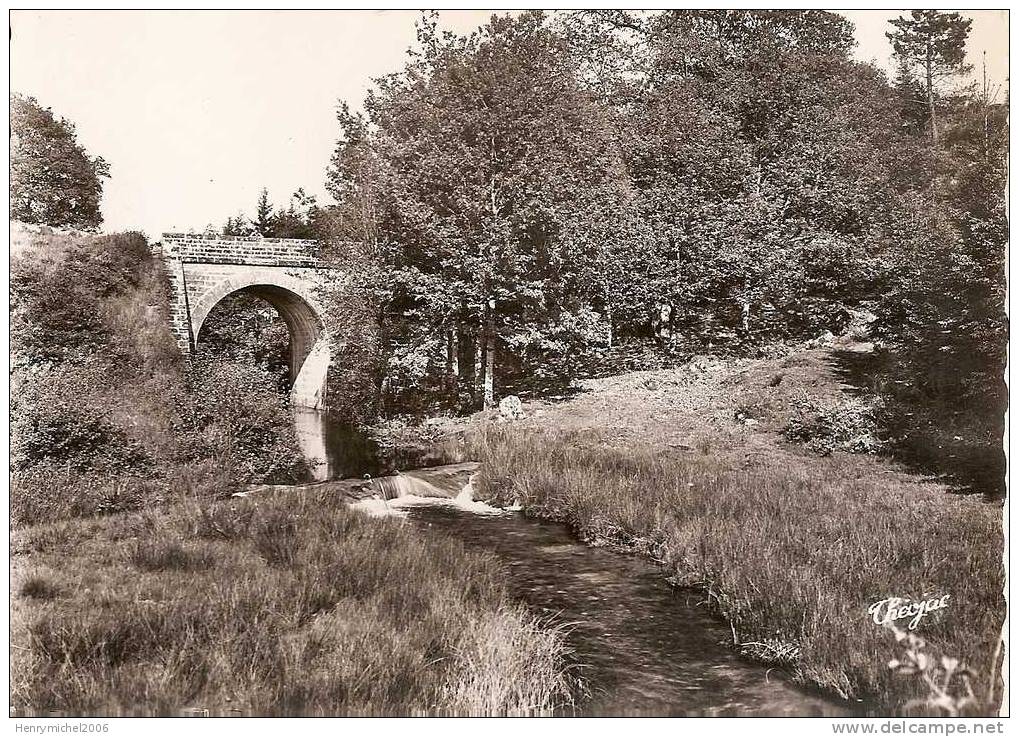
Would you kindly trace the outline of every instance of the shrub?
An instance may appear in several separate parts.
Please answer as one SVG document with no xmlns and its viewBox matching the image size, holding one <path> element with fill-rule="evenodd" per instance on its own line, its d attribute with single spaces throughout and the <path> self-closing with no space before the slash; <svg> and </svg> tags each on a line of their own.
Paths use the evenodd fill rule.
<svg viewBox="0 0 1019 737">
<path fill-rule="evenodd" d="M 145 272 L 153 268 L 154 260 L 144 236 L 136 232 L 98 237 L 71 234 L 54 237 L 43 234 L 35 236 L 12 232 L 12 237 L 28 243 L 18 250 L 11 262 L 11 337 L 12 351 L 22 360 L 29 362 L 63 361 L 69 354 L 94 352 L 108 345 L 112 334 L 103 319 L 102 305 L 108 299 L 126 294 L 139 285 Z"/>
<path fill-rule="evenodd" d="M 40 599 L 56 599 L 60 594 L 60 587 L 46 574 L 34 572 L 27 575 L 20 587 L 19 591 L 21 596 L 29 598 Z"/>
<path fill-rule="evenodd" d="M 179 420 L 175 428 L 180 437 L 179 462 L 216 460 L 232 469 L 232 476 L 241 483 L 260 481 L 282 483 L 304 480 L 308 474 L 307 464 L 299 449 L 293 420 L 284 397 L 275 390 L 271 377 L 256 367 L 224 359 L 196 356 L 187 373 L 185 387 L 176 393 L 175 404 Z"/>
<path fill-rule="evenodd" d="M 12 497 L 12 518 L 17 524 L 130 510 L 165 499 L 169 490 L 195 498 L 219 498 L 252 481 L 288 482 L 304 479 L 306 470 L 286 401 L 265 371 L 236 362 L 197 360 L 187 369 L 169 329 L 169 287 L 162 263 L 153 256 L 145 239 L 136 233 L 99 237 L 12 226 L 12 461 L 16 493 Z"/>
<path fill-rule="evenodd" d="M 805 394 L 794 402 L 792 415 L 783 430 L 783 434 L 787 439 L 804 444 L 813 451 L 827 456 L 834 451 L 843 451 L 853 453 L 875 453 L 882 444 L 875 434 L 877 430 L 876 406 L 856 397 L 821 398 Z"/>
<path fill-rule="evenodd" d="M 139 443 L 130 437 L 126 431 L 110 422 L 109 406 L 102 400 L 106 390 L 104 361 L 90 358 L 80 363 L 63 363 L 49 370 L 34 374 L 31 380 L 23 382 L 12 409 L 12 465 L 19 470 L 42 464 L 65 467 L 83 473 L 101 470 L 109 474 L 137 473 L 148 469 L 152 462 Z"/>
</svg>

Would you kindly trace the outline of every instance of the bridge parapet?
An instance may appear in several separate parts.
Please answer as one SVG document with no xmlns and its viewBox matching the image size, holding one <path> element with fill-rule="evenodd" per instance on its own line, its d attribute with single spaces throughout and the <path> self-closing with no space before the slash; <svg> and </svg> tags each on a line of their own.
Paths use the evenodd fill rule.
<svg viewBox="0 0 1019 737">
<path fill-rule="evenodd" d="M 263 238 L 256 236 L 206 236 L 198 234 L 164 233 L 162 239 L 164 257 L 188 263 L 239 264 L 256 266 L 302 267 L 314 268 L 322 266 L 320 259 L 320 247 L 318 241 L 299 239 Z"/>
</svg>

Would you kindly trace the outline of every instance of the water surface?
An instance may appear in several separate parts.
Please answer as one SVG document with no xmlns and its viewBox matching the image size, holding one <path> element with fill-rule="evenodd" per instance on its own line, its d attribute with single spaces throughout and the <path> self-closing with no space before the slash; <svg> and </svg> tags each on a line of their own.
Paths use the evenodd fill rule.
<svg viewBox="0 0 1019 737">
<path fill-rule="evenodd" d="M 791 684 L 781 671 L 745 661 L 732 647 L 732 630 L 707 610 L 701 592 L 669 586 L 661 569 L 644 559 L 582 544 L 564 526 L 468 502 L 463 494 L 458 502 L 447 499 L 396 499 L 394 505 L 416 526 L 430 534 L 450 536 L 463 541 L 468 548 L 495 553 L 509 570 L 511 594 L 537 612 L 569 626 L 568 639 L 592 692 L 578 713 L 582 715 L 701 716 L 849 716 L 848 707 Z M 448 492 L 456 477 L 439 468 L 407 473 L 417 479 L 431 479 Z"/>
</svg>

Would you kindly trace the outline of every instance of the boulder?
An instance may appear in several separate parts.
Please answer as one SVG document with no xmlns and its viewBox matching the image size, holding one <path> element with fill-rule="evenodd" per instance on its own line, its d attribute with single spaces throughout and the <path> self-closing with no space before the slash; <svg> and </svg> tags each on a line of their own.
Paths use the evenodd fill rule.
<svg viewBox="0 0 1019 737">
<path fill-rule="evenodd" d="M 519 419 L 523 419 L 525 416 L 523 409 L 521 400 L 515 395 L 510 395 L 499 401 L 499 414 L 500 418 L 507 421 Z"/>
</svg>

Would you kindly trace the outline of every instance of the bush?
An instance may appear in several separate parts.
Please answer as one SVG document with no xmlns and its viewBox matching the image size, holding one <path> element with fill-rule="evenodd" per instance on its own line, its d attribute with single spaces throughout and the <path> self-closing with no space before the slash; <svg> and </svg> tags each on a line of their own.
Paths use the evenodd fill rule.
<svg viewBox="0 0 1019 737">
<path fill-rule="evenodd" d="M 112 333 L 103 318 L 104 301 L 127 293 L 138 286 L 146 272 L 154 267 L 155 260 L 144 237 L 136 232 L 98 237 L 71 234 L 58 236 L 45 233 L 30 236 L 12 227 L 12 239 L 16 238 L 23 244 L 11 258 L 11 349 L 21 361 L 32 363 L 61 361 L 73 353 L 92 353 L 110 345 Z"/>
<path fill-rule="evenodd" d="M 12 465 L 15 476 L 11 505 L 14 524 L 132 510 L 165 500 L 169 490 L 201 499 L 227 496 L 242 484 L 255 481 L 295 481 L 306 473 L 286 401 L 265 371 L 236 362 L 197 360 L 187 369 L 169 329 L 169 284 L 161 261 L 154 257 L 142 235 L 132 233 L 98 237 L 16 225 L 12 225 Z"/>
<path fill-rule="evenodd" d="M 178 461 L 182 463 L 214 460 L 231 469 L 231 477 L 238 483 L 256 482 L 285 483 L 305 480 L 308 475 L 307 463 L 301 454 L 286 397 L 276 391 L 271 377 L 256 367 L 224 359 L 196 356 L 187 372 L 185 387 L 176 393 L 175 401 L 178 418 L 175 429 L 179 436 Z"/>
<path fill-rule="evenodd" d="M 783 434 L 787 439 L 805 444 L 808 448 L 822 455 L 828 455 L 835 451 L 855 453 L 876 453 L 882 443 L 875 435 L 877 431 L 876 406 L 856 397 L 821 398 L 805 394 L 793 403 L 793 413 L 783 430 Z"/>
<path fill-rule="evenodd" d="M 103 399 L 107 390 L 105 361 L 89 358 L 80 363 L 74 362 L 61 364 L 50 370 L 35 374 L 31 380 L 22 383 L 12 409 L 12 464 L 15 470 L 23 470 L 36 465 L 58 466 L 84 473 L 102 471 L 111 474 L 137 474 L 149 468 L 151 463 L 143 448 L 122 429 L 111 422 L 109 406 Z"/>
</svg>

